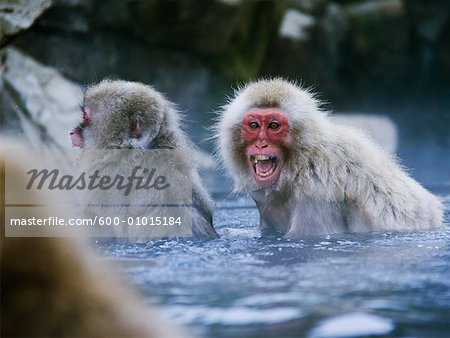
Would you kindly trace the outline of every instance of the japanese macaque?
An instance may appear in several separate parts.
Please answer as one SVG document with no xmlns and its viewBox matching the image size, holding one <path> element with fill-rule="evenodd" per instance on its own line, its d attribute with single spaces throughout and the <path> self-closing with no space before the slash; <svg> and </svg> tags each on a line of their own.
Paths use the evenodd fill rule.
<svg viewBox="0 0 450 338">
<path fill-rule="evenodd" d="M 151 309 L 145 306 L 137 294 L 126 285 L 104 259 L 96 256 L 81 239 L 57 237 L 5 237 L 5 194 L 16 195 L 17 191 L 5 190 L 5 168 L 0 155 L 0 217 L 2 221 L 0 242 L 1 258 L 1 337 L 181 337 L 186 335 L 173 324 L 166 321 L 156 309 Z M 30 207 L 22 208 L 20 217 L 27 219 L 43 219 L 53 215 L 43 213 L 41 209 Z M 25 168 L 22 164 L 14 163 L 8 178 L 19 186 L 23 185 L 21 172 Z M 38 198 L 44 203 L 52 203 L 44 192 L 39 192 Z M 56 207 L 53 214 L 58 212 Z"/>
<path fill-rule="evenodd" d="M 196 150 L 193 145 L 180 127 L 179 116 L 173 104 L 162 95 L 151 87 L 140 83 L 133 82 L 104 80 L 98 84 L 88 88 L 84 96 L 82 107 L 82 122 L 69 133 L 73 146 L 85 149 L 176 149 L 191 153 Z M 174 196 L 186 193 L 185 189 L 192 189 L 192 233 L 195 238 L 216 238 L 217 234 L 212 225 L 212 217 L 213 203 L 199 176 L 196 164 L 192 162 L 192 169 L 188 172 L 192 185 L 188 187 L 180 182 L 176 184 L 171 184 L 171 192 Z M 149 168 L 150 163 L 141 163 L 142 168 Z M 156 201 L 149 199 L 140 203 L 154 203 Z M 138 234 L 129 233 L 130 237 L 142 236 Z M 186 177 L 186 173 L 179 171 L 180 176 Z M 125 202 L 115 201 L 120 204 Z"/>
<path fill-rule="evenodd" d="M 218 155 L 225 169 L 235 181 L 235 191 L 247 192 L 255 201 L 260 213 L 260 227 L 263 234 L 282 233 L 286 238 L 295 239 L 334 233 L 390 230 L 397 231 L 411 231 L 438 228 L 443 225 L 443 208 L 440 200 L 425 189 L 408 175 L 395 160 L 360 132 L 349 127 L 336 124 L 320 109 L 318 103 L 310 92 L 282 79 L 271 79 L 251 83 L 240 89 L 223 109 L 216 127 Z"/>
</svg>

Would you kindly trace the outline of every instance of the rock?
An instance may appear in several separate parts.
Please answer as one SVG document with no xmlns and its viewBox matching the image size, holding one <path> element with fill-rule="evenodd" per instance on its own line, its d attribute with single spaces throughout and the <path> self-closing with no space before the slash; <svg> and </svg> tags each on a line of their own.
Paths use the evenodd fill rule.
<svg viewBox="0 0 450 338">
<path fill-rule="evenodd" d="M 291 4 L 293 8 L 300 10 L 300 11 L 315 16 L 313 17 L 318 17 L 323 10 L 324 6 L 325 8 L 329 2 L 329 0 L 294 0 Z"/>
<path fill-rule="evenodd" d="M 423 39 L 431 43 L 435 43 L 437 42 L 450 18 L 450 10 L 446 1 L 426 1 L 415 0 L 411 1 L 407 1 L 405 5 L 411 17 L 411 21 L 414 23 L 414 27 L 418 35 Z"/>
<path fill-rule="evenodd" d="M 82 98 L 82 94 L 80 86 L 64 78 L 55 70 L 37 62 L 17 49 L 10 47 L 2 51 L 2 57 L 5 61 L 2 81 L 5 91 L 3 100 L 11 106 L 5 110 L 14 112 L 19 116 L 20 126 L 26 137 L 33 146 L 46 145 L 61 148 L 69 148 L 71 144 L 67 134 L 80 118 L 79 107 Z M 13 118 L 10 113 L 9 118 Z"/>
<path fill-rule="evenodd" d="M 179 105 L 179 109 L 186 114 L 186 129 L 197 143 L 209 136 L 205 130 L 211 123 L 211 112 L 224 103 L 226 95 L 240 83 L 257 78 L 280 76 L 300 81 L 307 87 L 311 86 L 336 110 L 390 111 L 397 116 L 404 106 L 412 106 L 416 110 L 428 111 L 431 106 L 439 107 L 439 114 L 443 117 L 447 116 L 450 72 L 450 45 L 447 41 L 450 34 L 450 12 L 447 0 L 349 0 L 343 1 L 319 0 L 263 1 L 226 0 L 200 1 L 179 1 L 53 0 L 52 5 L 31 28 L 19 34 L 9 42 L 42 63 L 53 67 L 70 80 L 83 84 L 93 83 L 105 77 L 139 81 L 153 85 Z M 30 6 L 41 1 L 16 0 L 15 4 Z M 3 7 L 14 0 L 0 0 Z M 207 143 L 199 143 L 204 149 L 212 146 Z"/>
<path fill-rule="evenodd" d="M 396 16 L 404 14 L 404 8 L 403 4 L 401 0 L 367 0 L 369 1 L 357 2 L 348 6 L 348 10 L 351 15 L 356 16 L 369 16 L 373 17 L 376 16 L 380 18 L 388 16 Z"/>
<path fill-rule="evenodd" d="M 326 64 L 332 69 L 332 73 L 336 73 L 336 71 L 340 65 L 342 57 L 340 47 L 349 30 L 349 23 L 347 15 L 344 12 L 341 7 L 336 4 L 332 3 L 326 7 L 324 14 L 319 23 L 317 35 L 320 44 L 323 48 L 324 52 L 324 56 L 326 60 Z"/>
<path fill-rule="evenodd" d="M 343 43 L 348 35 L 350 26 L 348 17 L 339 4 L 329 3 L 324 9 L 323 13 L 318 22 L 314 35 L 315 44 L 314 53 L 317 65 L 315 69 L 311 70 L 313 76 L 320 77 L 322 83 L 326 83 L 331 90 L 336 93 L 342 91 L 342 85 L 338 75 L 345 60 L 342 48 Z"/>
<path fill-rule="evenodd" d="M 398 96 L 403 93 L 404 83 L 411 82 L 411 64 L 414 60 L 411 55 L 410 38 L 410 30 L 407 19 L 407 13 L 401 0 L 370 0 L 362 2 L 351 3 L 342 7 L 349 19 L 349 30 L 341 45 L 341 56 L 342 64 L 338 73 L 342 79 L 341 83 L 355 96 L 368 96 L 381 101 L 381 97 L 391 95 Z"/>
<path fill-rule="evenodd" d="M 45 28 L 28 31 L 21 35 L 14 41 L 14 45 L 32 56 L 41 63 L 51 65 L 66 77 L 77 83 L 86 84 L 94 83 L 106 77 L 114 79 L 118 78 L 133 81 L 139 81 L 153 86 L 179 105 L 179 109 L 186 115 L 186 129 L 191 135 L 194 141 L 204 140 L 208 136 L 206 130 L 197 126 L 208 124 L 211 115 L 206 113 L 216 108 L 215 104 L 223 98 L 224 87 L 222 78 L 212 74 L 210 67 L 199 57 L 186 51 L 176 50 L 166 47 L 150 46 L 144 42 L 127 35 L 117 34 L 114 30 L 107 28 L 100 33 L 93 31 L 89 34 L 63 32 L 58 29 L 52 30 L 52 34 L 48 34 L 49 27 L 55 27 L 59 24 L 46 16 L 40 21 L 38 29 L 45 23 Z"/>
<path fill-rule="evenodd" d="M 0 2 L 0 44 L 3 44 L 6 38 L 17 33 L 22 30 L 29 28 L 39 16 L 47 10 L 52 4 L 51 0 L 35 0 L 31 1 L 27 0 L 8 0 Z"/>
<path fill-rule="evenodd" d="M 332 115 L 333 120 L 337 123 L 342 125 L 346 125 L 354 128 L 363 130 L 368 136 L 385 150 L 394 155 L 397 149 L 398 132 L 395 123 L 388 117 L 383 115 L 361 114 L 338 113 Z"/>
<path fill-rule="evenodd" d="M 75 33 L 88 33 L 90 26 L 89 20 L 91 12 L 92 5 L 89 0 L 53 0 L 53 4 L 51 7 L 39 21 L 39 26 L 44 27 L 49 31 L 55 31 Z"/>
<path fill-rule="evenodd" d="M 284 38 L 288 38 L 294 40 L 309 40 L 309 36 L 308 29 L 315 24 L 315 20 L 313 16 L 305 14 L 299 11 L 292 9 L 288 9 L 285 14 L 282 21 L 279 33 L 280 37 Z"/>
</svg>

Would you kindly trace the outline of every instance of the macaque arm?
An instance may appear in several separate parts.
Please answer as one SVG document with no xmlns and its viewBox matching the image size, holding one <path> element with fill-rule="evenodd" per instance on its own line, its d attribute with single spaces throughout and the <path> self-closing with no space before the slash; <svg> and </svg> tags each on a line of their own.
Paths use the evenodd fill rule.
<svg viewBox="0 0 450 338">
<path fill-rule="evenodd" d="M 192 194 L 193 198 L 193 213 L 192 217 L 193 225 L 193 233 L 194 237 L 199 238 L 217 238 L 218 235 L 213 227 L 213 223 L 212 208 L 213 210 L 212 202 L 206 192 L 197 186 L 194 185 Z"/>
<path fill-rule="evenodd" d="M 255 200 L 256 203 L 261 216 L 259 222 L 259 228 L 261 232 L 261 236 L 265 237 L 266 236 L 271 236 L 276 235 L 276 232 L 274 227 L 271 223 L 267 218 L 263 216 L 264 211 L 262 210 L 262 206 Z"/>
</svg>

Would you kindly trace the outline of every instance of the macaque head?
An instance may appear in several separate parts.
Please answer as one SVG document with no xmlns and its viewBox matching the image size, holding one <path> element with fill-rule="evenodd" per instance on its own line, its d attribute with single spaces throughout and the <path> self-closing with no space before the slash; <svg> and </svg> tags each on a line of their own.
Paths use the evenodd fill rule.
<svg viewBox="0 0 450 338">
<path fill-rule="evenodd" d="M 271 79 L 252 82 L 240 89 L 225 107 L 216 125 L 217 145 L 220 161 L 224 168 L 233 178 L 235 182 L 235 190 L 252 191 L 263 189 L 277 189 L 293 180 L 300 167 L 299 160 L 306 152 L 313 152 L 322 128 L 318 126 L 323 123 L 325 114 L 318 109 L 317 102 L 309 91 L 303 89 L 295 84 L 282 79 Z"/>
<path fill-rule="evenodd" d="M 245 115 L 242 121 L 242 137 L 246 146 L 245 153 L 247 159 L 250 172 L 257 184 L 261 186 L 267 186 L 273 184 L 279 177 L 285 157 L 285 147 L 289 142 L 289 122 L 287 117 L 282 110 L 275 108 L 251 108 Z"/>
<path fill-rule="evenodd" d="M 90 87 L 86 91 L 81 108 L 82 112 L 82 121 L 69 133 L 73 147 L 102 149 L 111 148 L 133 148 L 137 145 L 146 148 L 150 148 L 153 140 L 158 134 L 164 118 L 164 113 L 167 109 L 166 102 L 161 94 L 144 84 L 133 82 L 104 80 L 98 84 Z"/>
</svg>

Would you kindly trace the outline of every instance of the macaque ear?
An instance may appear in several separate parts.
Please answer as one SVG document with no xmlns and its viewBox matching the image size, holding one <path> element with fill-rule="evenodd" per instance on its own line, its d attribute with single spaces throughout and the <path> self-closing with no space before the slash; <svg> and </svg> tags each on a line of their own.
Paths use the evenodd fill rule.
<svg viewBox="0 0 450 338">
<path fill-rule="evenodd" d="M 92 112 L 90 108 L 88 107 L 82 106 L 81 108 L 83 115 L 82 120 L 82 124 L 86 125 L 90 124 L 92 117 Z"/>
<path fill-rule="evenodd" d="M 138 117 L 133 120 L 132 121 L 130 127 L 130 137 L 137 138 L 141 136 L 142 132 L 143 125 L 143 121 L 141 117 Z"/>
</svg>

